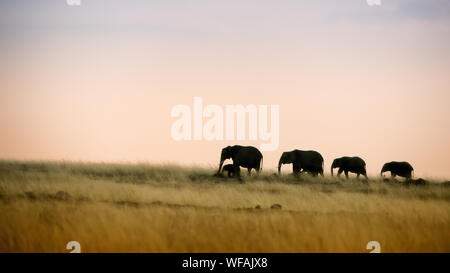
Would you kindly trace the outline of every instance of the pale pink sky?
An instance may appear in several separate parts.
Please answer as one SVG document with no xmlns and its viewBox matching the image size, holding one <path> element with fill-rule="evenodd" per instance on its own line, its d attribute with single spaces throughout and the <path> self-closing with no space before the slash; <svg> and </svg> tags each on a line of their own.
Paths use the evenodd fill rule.
<svg viewBox="0 0 450 273">
<path fill-rule="evenodd" d="M 260 141 L 173 141 L 169 131 L 175 119 L 170 116 L 171 108 L 178 104 L 193 105 L 193 96 L 203 96 L 203 104 L 278 104 L 280 108 L 280 144 L 277 151 L 264 152 L 264 169 L 275 169 L 281 152 L 294 149 L 317 150 L 324 156 L 326 174 L 333 158 L 346 155 L 358 155 L 365 159 L 370 174 L 378 174 L 383 163 L 394 160 L 409 161 L 414 167 L 417 176 L 450 178 L 450 23 L 449 6 L 446 1 L 395 1 L 371 8 L 363 1 L 335 1 L 227 1 L 221 3 L 206 1 L 179 2 L 159 1 L 83 1 L 80 7 L 67 7 L 64 1 L 1 1 L 0 10 L 0 158 L 9 159 L 113 161 L 191 164 L 217 167 L 221 148 L 228 145 L 245 144 L 259 147 Z"/>
</svg>

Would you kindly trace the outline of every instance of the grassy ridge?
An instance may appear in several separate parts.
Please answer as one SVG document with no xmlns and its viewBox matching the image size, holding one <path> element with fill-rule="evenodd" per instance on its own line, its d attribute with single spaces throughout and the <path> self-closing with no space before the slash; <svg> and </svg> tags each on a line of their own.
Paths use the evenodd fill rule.
<svg viewBox="0 0 450 273">
<path fill-rule="evenodd" d="M 400 182 L 373 179 L 367 184 L 354 180 L 347 181 L 330 177 L 314 178 L 306 175 L 296 178 L 291 175 L 275 176 L 271 173 L 243 178 L 244 182 L 212 176 L 215 170 L 198 168 L 186 168 L 175 166 L 153 166 L 144 164 L 124 165 L 120 164 L 0 161 L 0 252 L 66 252 L 65 247 L 68 241 L 79 240 L 83 252 L 93 251 L 112 252 L 120 251 L 129 252 L 306 252 L 368 252 L 365 248 L 368 241 L 379 240 L 383 252 L 428 252 L 433 251 L 450 252 L 450 187 L 434 181 L 422 186 L 406 185 Z M 280 204 L 282 209 L 270 209 L 273 204 Z"/>
</svg>

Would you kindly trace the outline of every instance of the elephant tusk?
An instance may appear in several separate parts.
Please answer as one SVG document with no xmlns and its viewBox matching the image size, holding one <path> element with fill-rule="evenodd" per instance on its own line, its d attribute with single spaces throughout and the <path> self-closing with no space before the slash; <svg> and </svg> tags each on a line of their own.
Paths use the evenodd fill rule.
<svg viewBox="0 0 450 273">
<path fill-rule="evenodd" d="M 223 165 L 224 161 L 225 160 L 221 160 L 219 166 L 219 168 L 217 174 L 219 175 Z"/>
</svg>

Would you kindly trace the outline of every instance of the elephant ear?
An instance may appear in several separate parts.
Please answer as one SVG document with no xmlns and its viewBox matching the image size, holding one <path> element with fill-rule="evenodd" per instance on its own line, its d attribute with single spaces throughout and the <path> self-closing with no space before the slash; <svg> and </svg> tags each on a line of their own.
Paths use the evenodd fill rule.
<svg viewBox="0 0 450 273">
<path fill-rule="evenodd" d="M 283 152 L 282 156 L 282 160 L 283 164 L 288 164 L 293 163 L 296 159 L 297 158 L 296 153 L 295 151 L 291 151 L 289 152 Z"/>
<path fill-rule="evenodd" d="M 233 150 L 231 146 L 226 146 L 228 147 L 223 148 L 222 152 L 222 156 L 226 158 L 228 158 L 232 157 L 232 150 Z"/>
<path fill-rule="evenodd" d="M 230 158 L 233 158 L 236 153 L 236 147 L 232 146 L 234 147 L 228 146 L 228 154 Z"/>
<path fill-rule="evenodd" d="M 339 166 L 339 159 L 337 158 L 338 159 L 334 159 L 332 163 L 332 167 L 334 168 Z"/>
</svg>

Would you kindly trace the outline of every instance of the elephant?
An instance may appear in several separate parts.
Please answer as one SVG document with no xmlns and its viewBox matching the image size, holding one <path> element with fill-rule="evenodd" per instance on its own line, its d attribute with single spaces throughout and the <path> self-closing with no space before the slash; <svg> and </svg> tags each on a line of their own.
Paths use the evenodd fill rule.
<svg viewBox="0 0 450 273">
<path fill-rule="evenodd" d="M 240 167 L 247 168 L 249 176 L 251 172 L 251 169 L 255 169 L 258 174 L 262 169 L 263 160 L 263 156 L 261 152 L 257 148 L 250 146 L 245 146 L 235 145 L 233 146 L 228 146 L 222 149 L 219 168 L 217 174 L 218 175 L 220 174 L 224 161 L 231 158 L 233 161 L 234 172 L 234 176 L 240 177 Z"/>
<path fill-rule="evenodd" d="M 278 174 L 280 174 L 282 164 L 291 164 L 292 162 L 294 176 L 301 172 L 308 172 L 315 176 L 319 174 L 323 177 L 323 164 L 324 160 L 321 154 L 315 151 L 304 151 L 295 149 L 297 150 L 287 151 L 289 152 L 283 152 L 280 158 L 278 165 Z"/>
<path fill-rule="evenodd" d="M 368 179 L 366 171 L 366 164 L 364 160 L 359 157 L 350 157 L 347 156 L 339 158 L 334 159 L 334 160 L 331 166 L 331 173 L 333 177 L 333 169 L 335 168 L 339 168 L 337 176 L 338 175 L 339 177 L 341 173 L 344 172 L 347 179 L 348 179 L 348 172 L 354 173 L 358 174 L 357 175 L 358 180 L 361 174 L 365 176 L 366 179 Z"/>
<path fill-rule="evenodd" d="M 412 178 L 412 174 L 414 170 L 410 163 L 406 162 L 397 162 L 393 161 L 384 164 L 380 173 L 380 176 L 382 176 L 384 172 L 391 172 L 391 177 L 394 178 L 398 175 L 407 179 L 408 179 Z"/>
<path fill-rule="evenodd" d="M 224 171 L 227 171 L 228 175 L 228 177 L 234 176 L 234 168 L 233 164 L 226 164 L 228 165 L 224 165 L 222 169 L 222 175 Z"/>
</svg>

